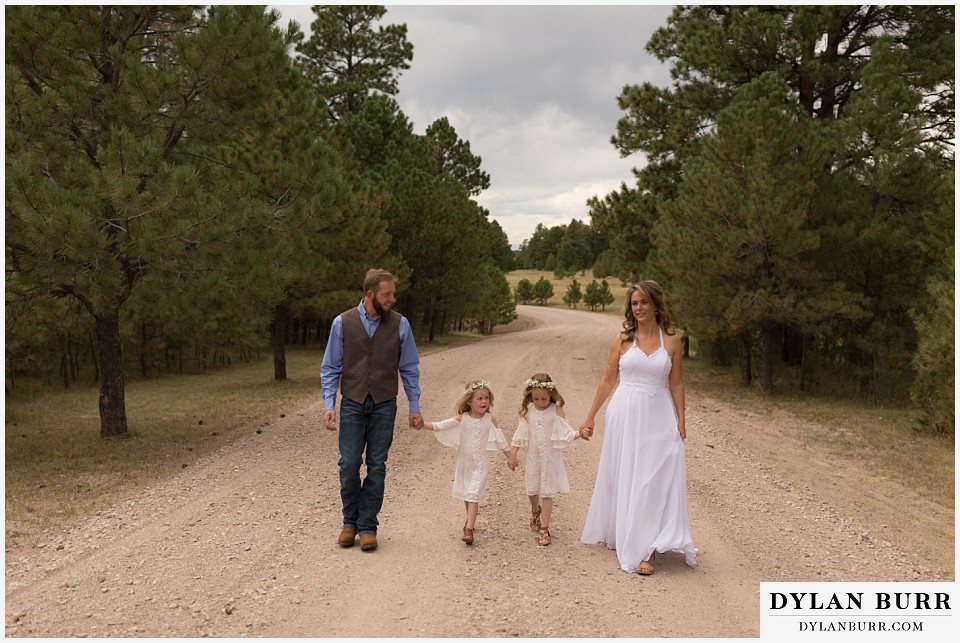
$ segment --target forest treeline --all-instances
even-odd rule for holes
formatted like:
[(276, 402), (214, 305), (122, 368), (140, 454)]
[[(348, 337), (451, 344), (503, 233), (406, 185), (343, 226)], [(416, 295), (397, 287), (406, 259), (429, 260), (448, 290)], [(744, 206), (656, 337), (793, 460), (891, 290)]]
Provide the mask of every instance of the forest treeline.
[(292, 342), (323, 342), (332, 317), (358, 300), (363, 271), (374, 265), (400, 276), (399, 307), (425, 341), (451, 328), (489, 330), (515, 317), (515, 299), (504, 274), (516, 266), (568, 274), (591, 269), (596, 277), (657, 278), (669, 292), (674, 315), (716, 364), (737, 365), (743, 381), (773, 392), (776, 368), (795, 368), (808, 389), (827, 373), (877, 401), (911, 395), (935, 430), (953, 433), (954, 273), (954, 8), (950, 6), (679, 6), (646, 47), (671, 68), (672, 86), (626, 85), (617, 100), (624, 113), (610, 142), (622, 155), (643, 158), (630, 185), (584, 204), (590, 222), (538, 229), (514, 254), (502, 229), (474, 199), (491, 183), (482, 163), (445, 117), (436, 120), (419, 136), (396, 102), (399, 76), (415, 59), (404, 25), (389, 24), (386, 7), (316, 5), (309, 38), (264, 6), (11, 6), (6, 8), (6, 389), (21, 376), (57, 372), (66, 385), (82, 376), (98, 380), (102, 437), (127, 435), (124, 390), (127, 368), (148, 376), (273, 354), (275, 378), (285, 378), (284, 349)]
[(372, 266), (394, 271), (403, 286), (397, 306), (429, 337), (452, 325), (491, 328), (516, 316), (505, 274), (513, 259), (505, 232), (473, 198), (490, 184), (480, 160), (445, 118), (437, 119), (419, 136), (394, 99), (399, 74), (410, 65), (414, 52), (403, 25), (382, 25), (384, 6), (316, 6), (309, 39), (294, 24), (281, 28), (279, 13), (257, 6), (17, 6), (6, 11), (6, 387), (16, 386), (18, 374), (58, 369), (66, 385), (84, 369), (100, 382), (101, 436), (127, 435), (124, 393), (127, 367), (149, 375), (251, 358), (269, 341), (273, 349), (276, 378), (285, 378), (285, 346), (291, 341), (323, 341), (332, 317), (358, 301), (364, 272)]
[(647, 50), (669, 65), (674, 84), (667, 89), (647, 83), (625, 86), (617, 101), (624, 113), (611, 140), (623, 156), (642, 154), (646, 164), (635, 170), (635, 183), (588, 202), (590, 222), (538, 229), (517, 254), (517, 267), (548, 270), (560, 275), (591, 269), (595, 277), (615, 274), (625, 281), (654, 277), (666, 286), (675, 316), (716, 365), (737, 365), (744, 385), (758, 379), (762, 390), (774, 391), (777, 367), (796, 370), (801, 389), (833, 387), (880, 402), (910, 398), (923, 410), (924, 421), (937, 432), (954, 433), (955, 10), (953, 6), (690, 6), (678, 7), (647, 44)]

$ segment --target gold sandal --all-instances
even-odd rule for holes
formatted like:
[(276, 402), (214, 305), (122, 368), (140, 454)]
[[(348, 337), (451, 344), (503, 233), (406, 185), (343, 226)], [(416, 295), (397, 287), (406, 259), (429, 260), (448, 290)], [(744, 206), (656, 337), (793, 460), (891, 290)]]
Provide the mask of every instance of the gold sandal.
[(474, 540), (474, 529), (466, 527), (466, 522), (463, 529), (463, 534), (462, 541), (468, 545), (472, 545)]
[(551, 536), (549, 530), (541, 527), (538, 531), (539, 532), (539, 536), (537, 544), (541, 546), (546, 546), (551, 544)]
[(530, 527), (531, 531), (536, 532), (540, 532), (541, 522), (541, 518), (542, 506), (538, 507), (536, 511), (531, 510), (532, 516), (530, 523)]
[(644, 575), (651, 575), (654, 573), (655, 569), (652, 563), (654, 559), (655, 553), (649, 557), (649, 559), (641, 562), (636, 570), (637, 574)]

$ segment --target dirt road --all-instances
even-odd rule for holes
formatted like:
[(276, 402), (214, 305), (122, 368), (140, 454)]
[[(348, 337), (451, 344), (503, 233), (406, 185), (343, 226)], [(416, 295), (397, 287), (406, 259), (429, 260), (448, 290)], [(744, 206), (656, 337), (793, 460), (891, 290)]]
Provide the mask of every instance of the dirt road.
[[(602, 421), (593, 441), (578, 444), (564, 454), (572, 492), (560, 499), (553, 517), (553, 545), (539, 548), (527, 526), (528, 509), (521, 469), (511, 473), (499, 456), (492, 467), (488, 501), (481, 505), (473, 547), (460, 543), (463, 504), (450, 496), (456, 452), (441, 446), (430, 433), (406, 428), (406, 401), (401, 397), (398, 431), (391, 451), (377, 552), (338, 548), (335, 541), (340, 525), (336, 435), (322, 428), (322, 401), (317, 403), (241, 440), (45, 544), (40, 550), (6, 560), (6, 635), (40, 637), (248, 637), (453, 637), (755, 637), (759, 635), (759, 581), (924, 581), (953, 579), (953, 512), (925, 501), (890, 480), (877, 480), (790, 441), (790, 418), (753, 418), (687, 388), (687, 455), (689, 510), (700, 565), (691, 570), (678, 555), (660, 556), (656, 574), (645, 578), (620, 571), (614, 551), (578, 542), (602, 444)], [(536, 371), (547, 371), (558, 381), (572, 422), (578, 424), (591, 401), (618, 319), (583, 312), (521, 307), (521, 331), (502, 334), (478, 343), (424, 356), (422, 363), (423, 412), (426, 420), (446, 419), (464, 382), (481, 376), (491, 382), (496, 397), (494, 410), (509, 440), (515, 426), (523, 381)]]

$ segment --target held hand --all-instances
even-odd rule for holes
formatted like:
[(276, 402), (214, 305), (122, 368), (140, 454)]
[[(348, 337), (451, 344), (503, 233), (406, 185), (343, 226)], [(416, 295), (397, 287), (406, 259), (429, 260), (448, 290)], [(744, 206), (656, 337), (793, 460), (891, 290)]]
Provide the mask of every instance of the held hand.
[(334, 431), (336, 430), (336, 413), (334, 409), (329, 409), (324, 412), (324, 425), (327, 430)]
[(582, 423), (579, 429), (580, 434), (583, 439), (588, 440), (592, 437), (594, 429), (594, 420), (587, 420)]
[(582, 427), (578, 430), (577, 437), (589, 442), (591, 435), (591, 430)]
[(409, 425), (413, 428), (418, 430), (424, 427), (424, 422), (422, 416), (419, 412), (414, 413), (410, 413), (409, 418)]

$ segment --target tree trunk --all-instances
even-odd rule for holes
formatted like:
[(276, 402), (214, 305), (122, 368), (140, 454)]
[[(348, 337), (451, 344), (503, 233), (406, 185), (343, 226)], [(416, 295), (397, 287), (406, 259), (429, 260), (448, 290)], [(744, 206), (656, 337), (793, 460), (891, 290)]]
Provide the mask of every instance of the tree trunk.
[(97, 340), (96, 329), (90, 341), (90, 348), (92, 356), (92, 360), (94, 369), (94, 374), (93, 381), (96, 382), (100, 380), (100, 360), (97, 349)]
[(316, 340), (319, 345), (326, 346), (328, 341), (329, 333), (332, 323), (332, 319), (321, 316), (318, 322), (318, 327)]
[(761, 388), (764, 393), (773, 393), (773, 379), (774, 357), (775, 347), (777, 334), (776, 325), (770, 321), (765, 321), (761, 323), (762, 330), (761, 349), (762, 357)]
[(740, 357), (741, 384), (744, 386), (750, 386), (752, 382), (752, 350), (749, 331), (743, 330), (738, 333), (738, 337)]
[(148, 336), (147, 332), (146, 323), (145, 321), (141, 323), (141, 339), (139, 349), (139, 358), (142, 378), (147, 378), (148, 374), (147, 357), (146, 353), (147, 349)]
[(285, 348), (290, 315), (289, 307), (286, 301), (278, 303), (275, 307), (275, 314), (273, 332), (274, 376), (275, 380), (287, 380)]
[(64, 389), (68, 390), (70, 385), (69, 368), (69, 341), (68, 336), (65, 334), (61, 336), (61, 353), (60, 368), (63, 379)]
[(801, 333), (800, 350), (800, 390), (804, 392), (806, 391), (806, 380), (808, 364), (807, 351), (807, 333)]
[(75, 382), (79, 380), (80, 366), (80, 346), (71, 339), (69, 343), (71, 372), (71, 379)]
[(112, 310), (95, 316), (96, 334), (99, 357), (100, 375), (99, 410), (101, 422), (100, 438), (104, 439), (129, 437), (125, 406), (125, 385), (123, 347), (120, 331), (119, 310)]
[(437, 311), (431, 306), (429, 316), (429, 333), (428, 342), (433, 343), (435, 338), (436, 322), (439, 316)]

